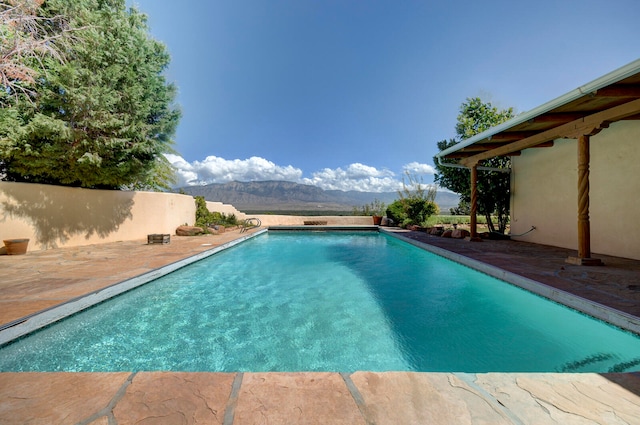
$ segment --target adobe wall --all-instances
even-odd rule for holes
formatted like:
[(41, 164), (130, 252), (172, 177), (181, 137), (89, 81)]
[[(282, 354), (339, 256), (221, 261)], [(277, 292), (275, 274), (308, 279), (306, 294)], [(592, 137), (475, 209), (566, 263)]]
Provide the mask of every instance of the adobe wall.
[(231, 214), (235, 215), (238, 220), (242, 220), (246, 218), (246, 214), (236, 209), (234, 206), (220, 202), (206, 201), (207, 209), (212, 212), (216, 212), (223, 213), (227, 216), (231, 215)]
[(300, 216), (270, 215), (255, 215), (247, 216), (247, 218), (254, 217), (259, 218), (263, 226), (290, 225), (304, 225), (304, 221), (326, 221), (328, 225), (373, 225), (373, 218), (370, 216)]
[[(177, 227), (184, 224), (193, 225), (195, 220), (195, 202), (193, 196), (170, 193), (97, 190), (27, 183), (0, 182), (0, 251), (4, 249), (1, 240), (30, 238), (29, 251), (63, 247), (70, 247), (128, 240), (146, 240), (148, 234), (161, 233), (174, 235)], [(325, 220), (331, 225), (372, 224), (372, 217), (299, 217), (279, 215), (251, 215), (260, 218), (263, 226), (282, 225), (303, 225), (305, 220)], [(230, 205), (219, 202), (207, 202), (207, 209), (227, 214), (234, 214), (241, 220), (249, 217)]]
[[(591, 249), (593, 254), (603, 254), (635, 259), (640, 259), (640, 201), (638, 197), (640, 191), (640, 121), (620, 121), (590, 138), (590, 203)], [(511, 233), (517, 235), (525, 232), (535, 225), (537, 229), (523, 237), (512, 237), (515, 239), (577, 250), (577, 214), (578, 202), (577, 179), (577, 141), (572, 139), (558, 139), (551, 148), (535, 148), (524, 150), (521, 156), (512, 158), (511, 186), (512, 190), (511, 221)]]
[(192, 196), (168, 193), (97, 190), (25, 183), (0, 182), (0, 240), (16, 238), (30, 238), (29, 250), (38, 250), (59, 247), (67, 247), (128, 240), (145, 239), (149, 233), (164, 233), (175, 234), (176, 227), (185, 223), (192, 225), (195, 219), (195, 203)]

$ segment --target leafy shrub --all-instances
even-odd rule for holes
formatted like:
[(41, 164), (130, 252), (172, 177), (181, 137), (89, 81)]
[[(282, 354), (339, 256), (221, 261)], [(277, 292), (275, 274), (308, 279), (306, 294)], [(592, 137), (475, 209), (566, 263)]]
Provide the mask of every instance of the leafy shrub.
[(206, 199), (202, 196), (195, 196), (196, 210), (196, 215), (195, 226), (204, 228), (206, 233), (208, 227), (215, 225), (233, 226), (238, 224), (237, 218), (234, 213), (227, 216), (223, 213), (209, 211), (206, 205)]
[(403, 177), (403, 190), (398, 192), (400, 198), (392, 203), (387, 210), (387, 216), (392, 219), (395, 223), (403, 227), (410, 225), (415, 225), (426, 226), (430, 216), (439, 213), (438, 205), (435, 203), (436, 187), (425, 188), (421, 182), (415, 177), (407, 173), (408, 184)]
[(390, 219), (396, 224), (401, 225), (407, 218), (407, 214), (405, 210), (403, 202), (400, 200), (396, 200), (388, 206), (386, 212), (386, 216)]

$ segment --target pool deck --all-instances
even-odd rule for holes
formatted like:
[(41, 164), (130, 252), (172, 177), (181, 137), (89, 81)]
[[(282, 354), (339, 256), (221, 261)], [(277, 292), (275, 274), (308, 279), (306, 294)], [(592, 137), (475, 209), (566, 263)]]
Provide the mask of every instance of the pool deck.
[[(640, 373), (606, 374), (504, 373), (447, 373), (373, 372), (360, 371), (352, 373), (186, 373), (164, 372), (76, 373), (0, 373), (0, 424), (6, 424), (264, 424), (640, 424)], [(147, 245), (145, 241), (124, 242), (31, 252), (21, 256), (0, 255), (0, 325), (16, 322), (22, 318), (206, 251), (245, 236), (237, 231), (198, 237), (174, 237), (167, 245)], [(563, 263), (566, 256), (575, 254), (569, 250), (511, 241), (471, 242), (433, 237), (420, 232), (398, 231), (402, 236), (464, 256), (618, 310), (637, 318), (640, 314), (640, 261), (601, 256), (605, 267), (581, 267)]]

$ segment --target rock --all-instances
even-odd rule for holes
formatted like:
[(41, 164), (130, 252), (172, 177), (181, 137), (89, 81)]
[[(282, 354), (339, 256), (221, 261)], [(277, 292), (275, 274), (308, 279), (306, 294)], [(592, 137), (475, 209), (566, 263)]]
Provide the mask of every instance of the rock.
[(210, 234), (215, 234), (213, 235), (221, 234), (225, 232), (225, 228), (224, 226), (216, 225), (212, 227), (208, 227), (207, 229)]
[(459, 239), (463, 239), (468, 236), (470, 236), (470, 232), (464, 229), (454, 229), (452, 232), (451, 237), (454, 238)]
[(190, 226), (182, 225), (184, 226), (179, 226), (176, 230), (176, 235), (179, 236), (196, 236), (204, 233), (204, 230), (200, 227)]
[(441, 236), (443, 234), (444, 230), (445, 229), (441, 226), (434, 226), (434, 227), (428, 230), (427, 233), (433, 235), (437, 236)]
[(443, 238), (451, 238), (452, 236), (452, 230), (447, 230), (443, 232), (442, 235)]

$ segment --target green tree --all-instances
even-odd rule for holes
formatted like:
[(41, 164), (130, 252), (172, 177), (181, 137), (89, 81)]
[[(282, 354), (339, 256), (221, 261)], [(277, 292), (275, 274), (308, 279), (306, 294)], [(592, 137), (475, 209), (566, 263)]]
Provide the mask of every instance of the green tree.
[(171, 152), (172, 138), (181, 113), (174, 105), (176, 87), (165, 80), (163, 73), (170, 60), (165, 46), (149, 37), (146, 17), (133, 8), (127, 10), (124, 0), (47, 0), (38, 11), (40, 17), (47, 18), (63, 16), (72, 28), (84, 28), (71, 39), (60, 39), (67, 60), (63, 62), (51, 57), (41, 58), (43, 69), (34, 80), (33, 89), (37, 94), (31, 100), (21, 95), (11, 106), (0, 110), (0, 172), (6, 180), (44, 183), (95, 188), (155, 189), (166, 188), (173, 178), (173, 170), (163, 154)]
[(60, 38), (73, 37), (73, 32), (77, 30), (69, 27), (63, 16), (56, 16), (44, 18), (37, 15), (37, 11), (44, 0), (5, 0), (0, 3), (0, 84), (4, 89), (0, 95), (0, 106), (5, 107), (17, 93), (31, 96), (36, 94), (31, 88), (38, 74), (37, 68), (44, 57), (52, 57), (59, 61), (64, 61), (64, 54), (59, 47)]
[[(441, 151), (506, 121), (514, 116), (513, 108), (500, 110), (489, 102), (484, 102), (479, 98), (469, 98), (460, 106), (460, 112), (457, 118), (456, 130), (457, 138), (448, 140), (443, 140), (437, 143), (437, 148)], [(504, 233), (509, 220), (510, 198), (510, 181), (509, 174), (495, 171), (479, 171), (478, 176), (478, 212), (485, 216), (490, 231), (497, 231), (491, 219), (492, 214), (497, 217), (499, 232)], [(461, 204), (470, 202), (470, 170), (465, 168), (453, 168), (440, 165), (434, 156), (437, 172), (434, 178), (436, 183), (461, 195)], [(509, 169), (511, 164), (509, 157), (496, 157), (482, 161), (479, 165), (488, 167)], [(455, 160), (442, 160), (446, 162), (455, 163)]]

